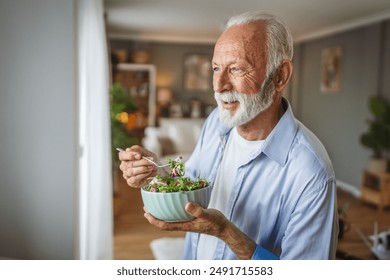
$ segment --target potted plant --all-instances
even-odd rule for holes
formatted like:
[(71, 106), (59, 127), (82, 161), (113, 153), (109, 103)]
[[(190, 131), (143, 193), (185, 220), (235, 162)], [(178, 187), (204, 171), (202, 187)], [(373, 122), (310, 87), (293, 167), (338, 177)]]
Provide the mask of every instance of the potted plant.
[(122, 117), (123, 115), (130, 114), (136, 110), (135, 104), (133, 100), (126, 90), (118, 83), (114, 83), (111, 88), (110, 93), (110, 113), (111, 129), (112, 161), (114, 169), (118, 167), (120, 162), (118, 157), (118, 153), (116, 150), (117, 147), (124, 148), (129, 147), (137, 143), (137, 137), (132, 136), (128, 133), (125, 120), (127, 119)]
[(369, 128), (367, 132), (361, 135), (360, 139), (362, 144), (368, 148), (372, 149), (373, 153), (368, 167), (369, 171), (378, 173), (382, 173), (387, 171), (387, 160), (385, 156), (385, 153), (390, 150), (390, 105), (388, 101), (382, 97), (378, 96), (370, 96), (368, 102), (369, 108), (374, 117), (373, 119), (368, 121)]

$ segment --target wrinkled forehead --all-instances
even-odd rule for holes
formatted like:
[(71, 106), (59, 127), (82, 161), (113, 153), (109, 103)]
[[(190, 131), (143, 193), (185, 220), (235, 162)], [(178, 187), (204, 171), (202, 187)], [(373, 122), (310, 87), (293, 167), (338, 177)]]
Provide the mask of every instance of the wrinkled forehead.
[(215, 48), (216, 51), (229, 51), (234, 50), (238, 51), (243, 50), (248, 54), (261, 55), (265, 55), (266, 47), (266, 26), (265, 22), (260, 21), (254, 22), (248, 24), (232, 26), (222, 33), (217, 42)]

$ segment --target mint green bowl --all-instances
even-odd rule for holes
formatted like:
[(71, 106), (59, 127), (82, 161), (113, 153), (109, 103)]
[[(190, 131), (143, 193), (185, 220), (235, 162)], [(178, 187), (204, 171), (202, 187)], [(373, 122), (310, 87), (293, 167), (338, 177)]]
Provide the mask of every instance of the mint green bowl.
[(211, 191), (211, 187), (209, 185), (208, 187), (192, 191), (182, 192), (172, 192), (170, 193), (154, 192), (147, 191), (141, 188), (141, 193), (144, 205), (148, 212), (152, 214), (157, 219), (169, 222), (173, 222), (188, 221), (194, 218), (185, 211), (185, 205), (189, 202), (194, 202), (200, 205), (204, 208), (207, 208), (210, 200)]

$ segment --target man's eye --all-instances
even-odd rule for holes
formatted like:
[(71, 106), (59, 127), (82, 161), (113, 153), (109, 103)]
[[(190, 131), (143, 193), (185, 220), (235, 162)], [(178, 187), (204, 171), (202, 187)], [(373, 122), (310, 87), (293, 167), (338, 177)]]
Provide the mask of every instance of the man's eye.
[(220, 71), (220, 67), (214, 66), (213, 69), (214, 72), (219, 72)]
[(230, 71), (233, 75), (240, 76), (241, 76), (245, 74), (245, 71), (239, 67), (232, 67), (230, 70)]

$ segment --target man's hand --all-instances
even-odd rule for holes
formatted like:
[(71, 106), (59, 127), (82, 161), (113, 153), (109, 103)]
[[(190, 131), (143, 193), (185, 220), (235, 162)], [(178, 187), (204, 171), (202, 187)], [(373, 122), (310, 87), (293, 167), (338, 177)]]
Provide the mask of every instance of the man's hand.
[(205, 209), (195, 203), (186, 203), (185, 210), (190, 214), (197, 218), (188, 222), (165, 222), (157, 219), (153, 217), (150, 213), (146, 212), (144, 215), (149, 222), (159, 228), (163, 230), (170, 231), (186, 231), (209, 234), (218, 237), (222, 234), (221, 233), (228, 222), (224, 215), (219, 211), (214, 209)]
[(163, 230), (170, 231), (180, 231), (193, 232), (211, 235), (221, 239), (234, 251), (239, 259), (251, 259), (252, 256), (256, 248), (255, 242), (242, 232), (223, 215), (220, 211), (213, 209), (203, 209), (199, 204), (188, 202), (184, 209), (195, 218), (188, 222), (180, 222), (174, 223), (161, 221), (153, 217), (150, 213), (146, 212), (144, 215), (149, 222), (150, 223)]
[(119, 158), (121, 161), (120, 168), (123, 173), (123, 176), (129, 186), (136, 188), (140, 188), (148, 183), (148, 178), (157, 175), (157, 168), (153, 164), (146, 160), (141, 157), (143, 156), (152, 158), (155, 160), (157, 159), (156, 155), (145, 149), (141, 147), (136, 145), (126, 149), (126, 151), (119, 152)]

